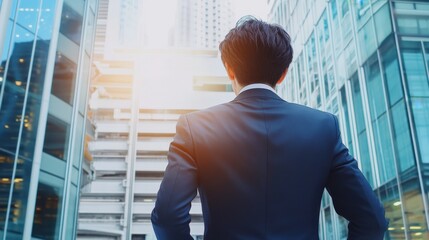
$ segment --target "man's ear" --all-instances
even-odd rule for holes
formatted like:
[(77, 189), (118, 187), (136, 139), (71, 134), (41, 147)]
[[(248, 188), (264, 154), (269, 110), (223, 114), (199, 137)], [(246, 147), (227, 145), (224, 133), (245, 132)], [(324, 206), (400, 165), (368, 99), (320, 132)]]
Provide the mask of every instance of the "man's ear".
[(235, 74), (234, 72), (229, 65), (225, 62), (225, 68), (229, 79), (233, 81), (234, 79), (235, 81)]
[(286, 68), (280, 77), (276, 84), (279, 85), (282, 83), (286, 76), (288, 71), (288, 68)]

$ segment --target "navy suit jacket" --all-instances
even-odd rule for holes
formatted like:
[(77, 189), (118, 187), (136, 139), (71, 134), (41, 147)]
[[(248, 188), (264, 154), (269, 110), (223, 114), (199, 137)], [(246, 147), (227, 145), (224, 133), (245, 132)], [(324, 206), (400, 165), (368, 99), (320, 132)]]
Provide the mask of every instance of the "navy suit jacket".
[(177, 124), (177, 132), (168, 152), (168, 163), (152, 215), (153, 228), (158, 239), (191, 239), (189, 224), (191, 220), (189, 213), (191, 203), (198, 191), (201, 199), (205, 230), (204, 240), (253, 239), (318, 239), (318, 224), (322, 193), (326, 187), (332, 198), (337, 213), (349, 221), (349, 239), (366, 239), (371, 240), (382, 239), (387, 226), (383, 208), (367, 181), (358, 168), (356, 160), (351, 156), (341, 140), (337, 117), (331, 114), (284, 101), (269, 89), (251, 89), (241, 93), (231, 102), (181, 116)]

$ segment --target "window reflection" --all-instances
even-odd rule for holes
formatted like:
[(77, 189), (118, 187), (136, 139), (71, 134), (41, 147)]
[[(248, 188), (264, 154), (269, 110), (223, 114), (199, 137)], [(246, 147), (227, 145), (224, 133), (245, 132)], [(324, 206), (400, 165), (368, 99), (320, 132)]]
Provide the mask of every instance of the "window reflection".
[(369, 153), (368, 141), (367, 137), (366, 128), (362, 103), (362, 97), (359, 83), (359, 79), (356, 73), (351, 80), (352, 92), (352, 96), (354, 108), (355, 118), (357, 130), (359, 147), (360, 159), (363, 173), (371, 185), (373, 187), (372, 169), (371, 165), (371, 161)]
[(69, 59), (64, 55), (60, 52), (57, 52), (53, 80), (51, 93), (54, 95), (66, 102), (66, 103), (71, 104), (73, 103), (74, 94), (74, 88), (76, 77), (77, 67), (76, 63)]
[[(61, 199), (59, 190), (53, 186), (39, 182), (37, 196), (35, 212), (34, 214), (33, 231), (32, 235), (34, 237), (46, 239), (56, 239), (56, 231), (58, 231), (59, 224), (60, 220), (60, 209)], [(52, 181), (57, 178), (52, 177)], [(42, 176), (47, 174), (42, 173)]]
[(83, 5), (79, 3), (73, 5), (76, 5), (80, 7), (79, 12), (74, 9), (66, 2), (64, 4), (62, 12), (60, 31), (64, 35), (75, 43), (79, 45), (80, 45), (81, 40), (82, 28), (82, 23), (83, 17), (81, 13), (83, 13)]
[(45, 137), (44, 146), (43, 151), (47, 153), (60, 159), (66, 160), (67, 147), (69, 130), (68, 129), (68, 125), (60, 120), (53, 117), (49, 116), (47, 121)]

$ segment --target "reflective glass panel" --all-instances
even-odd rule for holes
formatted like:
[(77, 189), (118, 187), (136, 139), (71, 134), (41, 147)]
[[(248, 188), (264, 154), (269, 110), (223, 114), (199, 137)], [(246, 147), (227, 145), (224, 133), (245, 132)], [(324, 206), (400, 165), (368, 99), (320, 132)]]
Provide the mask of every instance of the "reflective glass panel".
[(356, 74), (351, 78), (352, 94), (353, 102), (355, 117), (356, 124), (358, 137), (358, 143), (359, 147), (360, 159), (362, 171), (364, 175), (367, 179), (369, 183), (373, 186), (373, 182), (371, 162), (369, 151), (368, 142), (365, 123), (362, 103), (362, 99), (358, 76)]
[(46, 127), (44, 146), (43, 151), (57, 158), (61, 159), (66, 160), (66, 158), (68, 147), (68, 141), (69, 131), (67, 123), (62, 122), (62, 121), (49, 115)]
[(418, 141), (420, 152), (420, 158), (423, 163), (429, 163), (429, 98), (414, 98), (410, 101), (412, 101), (412, 107), (415, 125)]
[(60, 32), (76, 44), (80, 45), (82, 33), (83, 10), (84, 8), (83, 1), (76, 1), (74, 4), (70, 1), (65, 1), (64, 5), (61, 19)]
[(403, 99), (397, 103), (391, 108), (392, 114), (392, 120), (394, 131), (393, 130), (394, 138), (393, 138), (395, 145), (396, 153), (398, 160), (399, 171), (404, 173), (408, 170), (415, 165), (415, 161), (414, 157), (413, 148), (411, 140), (410, 127), (409, 128), (408, 118)]
[(74, 96), (73, 94), (75, 85), (77, 70), (77, 64), (73, 61), (68, 58), (63, 54), (61, 52), (57, 52), (55, 63), (55, 66), (52, 87), (52, 91), (51, 89), (52, 94), (56, 96), (64, 101), (69, 104), (73, 103)]
[(378, 9), (374, 16), (375, 25), (376, 29), (376, 33), (378, 42), (378, 44), (380, 44), (392, 33), (392, 29), (391, 18), (388, 4), (384, 4), (382, 8)]
[(366, 22), (362, 29), (360, 29), (358, 33), (360, 45), (360, 49), (362, 61), (366, 61), (366, 59), (374, 53), (377, 48), (377, 44), (375, 35), (375, 31), (372, 18), (370, 20)]
[(344, 86), (340, 91), (341, 95), (342, 108), (343, 114), (344, 124), (346, 128), (346, 136), (347, 141), (346, 145), (349, 149), (349, 152), (352, 156), (353, 154), (353, 148), (351, 130), (351, 125), (349, 114), (349, 109), (347, 104), (347, 100)]
[(399, 68), (398, 57), (395, 43), (393, 37), (390, 37), (388, 41), (380, 47), (380, 54), (383, 71), (385, 82), (387, 89), (387, 93), (390, 105), (393, 105), (401, 99), (403, 98), (403, 91), (401, 77), (401, 73)]
[(355, 16), (358, 29), (367, 21), (371, 14), (371, 11), (370, 0), (361, 0), (357, 1), (353, 1), (354, 5), (355, 12)]
[(388, 229), (385, 234), (386, 239), (401, 240), (406, 239), (405, 235), (404, 226), (404, 220), (402, 214), (401, 205), (401, 201), (399, 197), (399, 192), (396, 179), (394, 179), (383, 185), (377, 189), (378, 196), (382, 203), (385, 210), (385, 218), (389, 220), (389, 225)]
[(326, 239), (332, 239), (334, 238), (333, 227), (333, 221), (331, 214), (330, 207), (326, 207), (324, 211), (325, 215), (325, 221)]
[(404, 71), (408, 86), (409, 93), (411, 97), (429, 97), (429, 86), (428, 77), (424, 60), (423, 51), (422, 47), (420, 42), (408, 42), (402, 41), (400, 45), (401, 46), (403, 62)]
[[(64, 180), (42, 170), (40, 173), (39, 180), (36, 203), (36, 207), (34, 215), (33, 229), (32, 236), (41, 239), (58, 239), (59, 233), (59, 228), (61, 220), (60, 213), (61, 215), (61, 206), (63, 190)], [(45, 162), (45, 159), (41, 160)]]

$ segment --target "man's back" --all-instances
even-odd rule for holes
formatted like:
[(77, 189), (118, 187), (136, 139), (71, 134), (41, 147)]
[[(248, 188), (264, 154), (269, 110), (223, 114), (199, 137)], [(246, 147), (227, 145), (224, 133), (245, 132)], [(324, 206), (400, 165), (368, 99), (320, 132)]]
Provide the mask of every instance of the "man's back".
[(192, 239), (189, 232), (191, 202), (199, 191), (202, 204), (205, 227), (205, 240), (216, 239), (317, 239), (320, 202), (325, 187), (332, 197), (336, 212), (349, 220), (349, 239), (364, 239), (373, 240), (382, 239), (387, 226), (383, 209), (368, 183), (358, 168), (356, 162), (341, 141), (337, 118), (331, 114), (286, 102), (277, 96), (273, 88), (284, 80), (293, 56), (290, 37), (280, 26), (269, 24), (253, 18), (248, 18), (238, 22), (236, 27), (230, 31), (220, 45), (221, 57), (237, 98), (232, 102), (183, 116), (178, 120), (176, 136), (170, 146), (168, 157), (169, 162), (160, 188), (152, 215), (152, 223), (158, 239)]
[[(178, 133), (187, 137), (189, 143), (175, 146), (181, 151), (170, 151), (169, 159), (182, 159), (183, 151), (193, 156), (190, 169), (184, 167), (172, 176), (167, 174), (166, 178), (174, 177), (181, 172), (185, 172), (195, 168), (197, 172), (194, 180), (198, 187), (202, 203), (205, 226), (205, 239), (317, 239), (320, 202), (324, 187), (347, 187), (349, 191), (339, 193), (345, 196), (334, 196), (334, 200), (344, 198), (352, 208), (347, 214), (351, 217), (358, 215), (365, 220), (364, 224), (379, 232), (386, 228), (383, 215), (379, 215), (382, 206), (376, 201), (370, 204), (377, 211), (366, 211), (359, 206), (367, 206), (368, 202), (359, 202), (359, 197), (354, 194), (373, 194), (369, 186), (361, 175), (357, 178), (340, 176), (340, 182), (334, 182), (337, 175), (334, 168), (346, 164), (355, 164), (355, 160), (338, 148), (338, 128), (336, 120), (333, 115), (298, 105), (285, 102), (274, 93), (265, 89), (251, 89), (242, 93), (232, 102), (188, 115), (181, 119), (184, 129), (178, 127)], [(175, 182), (176, 189), (184, 189), (190, 181)], [(337, 153), (345, 154), (339, 162), (335, 162)], [(162, 212), (168, 210), (160, 206), (157, 214), (172, 214)], [(361, 174), (351, 168), (347, 174)], [(176, 198), (171, 191), (165, 199)], [(190, 162), (186, 162), (177, 165), (187, 166)], [(369, 240), (373, 233), (367, 232)]]

